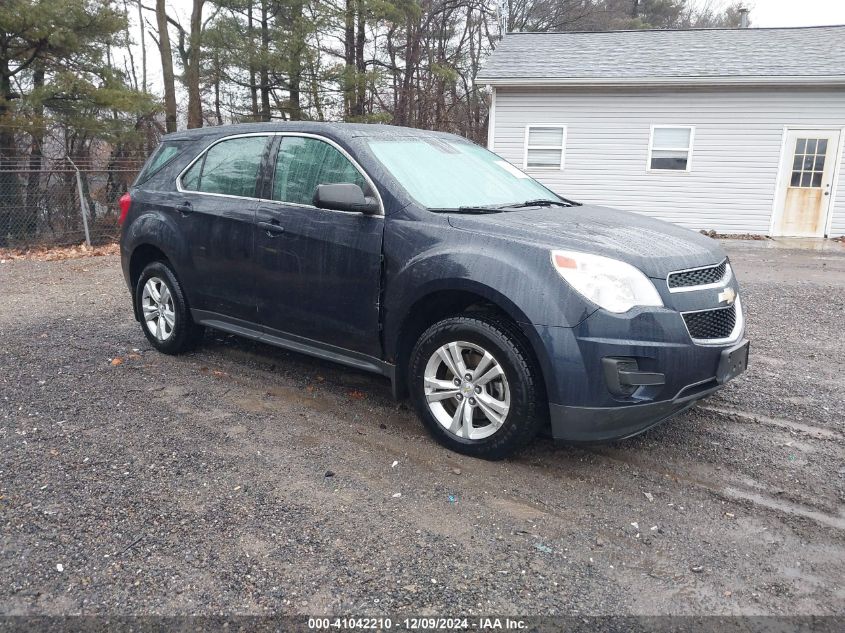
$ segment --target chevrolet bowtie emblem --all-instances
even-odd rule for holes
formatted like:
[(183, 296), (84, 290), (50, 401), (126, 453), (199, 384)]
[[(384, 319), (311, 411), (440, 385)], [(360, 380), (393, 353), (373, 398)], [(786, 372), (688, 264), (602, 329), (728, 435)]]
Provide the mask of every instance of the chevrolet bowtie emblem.
[(729, 305), (733, 304), (736, 298), (736, 292), (731, 288), (729, 287), (720, 292), (717, 298), (719, 303), (725, 302)]

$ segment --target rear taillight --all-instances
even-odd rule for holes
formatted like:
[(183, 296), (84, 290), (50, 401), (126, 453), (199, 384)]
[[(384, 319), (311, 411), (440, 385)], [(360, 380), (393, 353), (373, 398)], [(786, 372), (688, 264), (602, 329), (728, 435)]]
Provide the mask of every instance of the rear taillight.
[(130, 209), (132, 200), (130, 195), (127, 191), (119, 200), (120, 214), (118, 221), (118, 225), (123, 225)]

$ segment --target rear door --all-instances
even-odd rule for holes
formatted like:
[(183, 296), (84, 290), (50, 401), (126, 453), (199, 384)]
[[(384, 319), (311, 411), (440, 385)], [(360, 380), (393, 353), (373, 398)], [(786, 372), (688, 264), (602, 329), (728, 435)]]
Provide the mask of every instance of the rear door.
[(191, 259), (192, 279), (186, 281), (191, 287), (194, 304), (192, 308), (252, 323), (257, 322), (257, 307), (255, 297), (255, 281), (252, 268), (254, 264), (254, 225), (260, 169), (271, 135), (253, 134), (222, 139), (209, 147), (182, 175), (178, 182), (177, 216), (187, 241)]
[(303, 135), (281, 135), (274, 144), (269, 187), (256, 212), (256, 271), (259, 319), (270, 335), (291, 335), (377, 357), (381, 356), (379, 329), (379, 304), (383, 216), (316, 208), (311, 202), (318, 184), (356, 183), (369, 195), (375, 195), (374, 185), (342, 149), (327, 139)]

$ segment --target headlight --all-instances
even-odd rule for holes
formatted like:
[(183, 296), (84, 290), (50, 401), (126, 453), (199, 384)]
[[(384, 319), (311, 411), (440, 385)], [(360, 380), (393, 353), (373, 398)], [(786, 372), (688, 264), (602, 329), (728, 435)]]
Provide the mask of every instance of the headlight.
[(623, 313), (635, 306), (664, 306), (660, 296), (652, 282), (638, 269), (631, 265), (621, 261), (601, 256), (571, 251), (555, 250), (551, 252), (551, 261), (558, 273), (578, 292), (590, 301), (610, 312)]

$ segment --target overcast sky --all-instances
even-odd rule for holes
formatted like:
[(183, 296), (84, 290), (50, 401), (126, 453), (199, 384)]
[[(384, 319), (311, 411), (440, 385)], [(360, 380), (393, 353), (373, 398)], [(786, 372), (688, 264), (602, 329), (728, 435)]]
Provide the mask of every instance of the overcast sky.
[(845, 24), (845, 0), (749, 0), (750, 16), (752, 27), (782, 27)]

